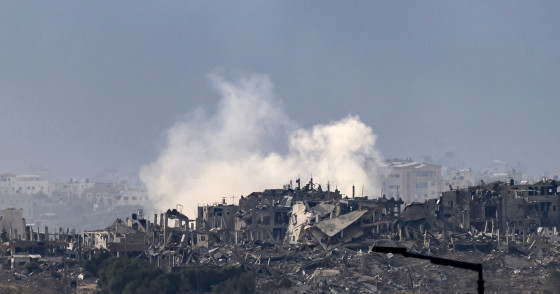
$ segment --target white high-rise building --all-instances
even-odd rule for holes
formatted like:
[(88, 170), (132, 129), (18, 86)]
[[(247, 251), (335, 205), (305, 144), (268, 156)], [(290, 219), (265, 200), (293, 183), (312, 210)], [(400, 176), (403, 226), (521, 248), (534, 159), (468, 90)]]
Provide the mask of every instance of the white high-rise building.
[(384, 167), (386, 170), (385, 176), (382, 178), (383, 192), (388, 198), (392, 197), (396, 199), (400, 198), (405, 202), (421, 202), (425, 200), (439, 197), (442, 191), (442, 179), (441, 166), (439, 165), (417, 162), (410, 160), (395, 160), (388, 161)]

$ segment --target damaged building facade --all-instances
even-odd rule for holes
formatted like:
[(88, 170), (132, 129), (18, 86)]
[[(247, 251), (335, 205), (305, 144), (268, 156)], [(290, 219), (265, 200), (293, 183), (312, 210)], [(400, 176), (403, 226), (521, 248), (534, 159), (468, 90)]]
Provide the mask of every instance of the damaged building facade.
[(504, 232), (512, 232), (516, 234), (535, 233), (539, 227), (560, 227), (560, 194), (558, 190), (558, 181), (546, 179), (532, 184), (525, 183), (516, 185), (512, 178), (508, 183), (498, 182), (487, 184), (482, 184), (463, 189), (449, 191), (442, 194), (439, 207), (441, 217), (454, 226), (466, 229), (473, 227), (480, 231), (489, 230)]
[[(489, 293), (506, 292), (515, 288), (504, 288), (496, 281), (510, 281), (514, 273), (528, 281), (542, 281), (547, 266), (557, 266), (555, 259), (560, 255), (560, 237), (557, 232), (560, 225), (560, 193), (556, 181), (545, 179), (535, 183), (496, 182), (443, 192), (440, 197), (420, 202), (404, 203), (402, 199), (381, 195), (373, 199), (366, 197), (345, 197), (328, 185), (324, 188), (311, 181), (302, 187), (297, 180), (297, 186), (287, 185), (282, 189), (268, 189), (241, 197), (238, 205), (223, 202), (199, 207), (197, 218), (193, 220), (183, 214), (181, 207), (148, 217), (140, 210), (125, 219), (117, 219), (107, 227), (78, 234), (68, 230), (39, 231), (27, 225), (18, 210), (4, 210), (1, 221), (4, 256), (1, 263), (3, 267), (19, 267), (31, 261), (44, 262), (49, 259), (63, 261), (85, 259), (105, 250), (118, 257), (125, 256), (146, 260), (164, 270), (171, 271), (183, 266), (240, 267), (257, 275), (257, 288), (262, 292), (274, 287), (291, 287), (289, 293), (311, 292), (330, 293), (331, 289), (337, 289), (337, 293), (383, 293), (416, 289), (420, 292), (462, 292), (455, 283), (466, 273), (441, 269), (434, 265), (408, 260), (400, 257), (368, 252), (373, 244), (387, 246), (396, 244), (421, 253), (463, 260), (470, 258), (484, 258), (485, 271), (497, 273), (486, 277)], [(439, 286), (440, 291), (430, 291)]]
[(267, 242), (271, 244), (292, 244), (316, 242), (326, 249), (333, 248), (364, 236), (371, 238), (385, 232), (394, 231), (395, 223), (401, 212), (402, 200), (388, 199), (384, 196), (377, 199), (370, 199), (366, 197), (343, 197), (338, 190), (331, 191), (329, 184), (326, 189), (313, 183), (313, 178), (307, 184), (301, 187), (299, 178), (296, 187), (287, 184), (283, 189), (269, 189), (262, 192), (254, 192), (239, 200), (239, 205), (228, 205), (224, 203), (199, 207), (197, 221), (197, 235), (215, 234), (219, 239), (237, 244), (252, 242)]
[(108, 250), (114, 253), (118, 253), (128, 255), (131, 253), (139, 253), (149, 249), (163, 251), (181, 244), (186, 245), (193, 240), (189, 224), (189, 218), (176, 209), (169, 209), (165, 213), (155, 214), (153, 223), (144, 218), (142, 209), (125, 220), (117, 219), (109, 226), (104, 229), (84, 232), (84, 237), (86, 245), (95, 248)]
[(560, 224), (560, 194), (556, 180), (545, 180), (532, 184), (519, 184), (515, 185), (513, 181), (484, 184), (443, 192), (440, 197), (419, 202), (404, 203), (402, 199), (382, 195), (376, 199), (365, 197), (343, 197), (338, 191), (322, 190), (320, 186), (315, 186), (312, 180), (304, 187), (287, 185), (282, 189), (271, 189), (253, 193), (241, 198), (238, 205), (228, 205), (224, 203), (199, 207), (199, 212), (196, 222), (195, 235), (202, 235), (206, 241), (208, 234), (214, 234), (219, 240), (234, 244), (258, 242), (267, 242), (271, 244), (316, 244), (327, 250), (342, 245), (349, 247), (355, 240), (374, 239), (390, 236), (400, 239), (423, 236), (428, 231), (442, 232), (449, 231), (469, 231), (488, 232), (499, 235), (523, 234), (528, 235), (537, 233), (540, 228), (558, 228)]

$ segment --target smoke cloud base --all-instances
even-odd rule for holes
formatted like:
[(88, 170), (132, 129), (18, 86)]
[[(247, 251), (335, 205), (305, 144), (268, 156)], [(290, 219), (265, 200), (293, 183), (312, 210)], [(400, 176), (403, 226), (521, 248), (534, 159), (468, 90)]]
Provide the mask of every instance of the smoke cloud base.
[(312, 174), (315, 182), (325, 185), (329, 181), (332, 187), (337, 186), (341, 192), (350, 195), (353, 183), (371, 195), (376, 195), (381, 189), (379, 183), (381, 156), (375, 145), (376, 137), (371, 128), (362, 123), (358, 116), (349, 116), (338, 121), (316, 125), (309, 129), (297, 128), (295, 123), (289, 119), (279, 100), (274, 97), (272, 84), (266, 75), (251, 75), (231, 82), (212, 74), (209, 79), (221, 97), (216, 112), (211, 116), (201, 109), (193, 111), (167, 131), (166, 144), (156, 161), (141, 168), (139, 176), (145, 185), (156, 208), (164, 210), (182, 204), (187, 215), (192, 216), (198, 205), (218, 202), (224, 197), (246, 195), (254, 191), (281, 187), (290, 180), (302, 175), (302, 182)]

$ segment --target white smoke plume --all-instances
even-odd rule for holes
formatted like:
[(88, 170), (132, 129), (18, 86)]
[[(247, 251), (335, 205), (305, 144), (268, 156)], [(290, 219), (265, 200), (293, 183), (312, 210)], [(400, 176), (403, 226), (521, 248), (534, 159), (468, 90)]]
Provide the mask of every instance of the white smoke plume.
[(297, 129), (287, 116), (280, 103), (273, 95), (273, 86), (266, 75), (253, 75), (230, 83), (217, 75), (209, 77), (215, 88), (222, 97), (215, 114), (208, 115), (200, 109), (189, 114), (189, 118), (177, 123), (168, 131), (166, 144), (157, 160), (141, 168), (140, 177), (148, 189), (152, 200), (158, 209), (174, 208), (176, 204), (182, 204), (186, 214), (192, 217), (197, 206), (221, 201), (222, 197), (228, 197), (228, 204), (233, 200), (229, 197), (244, 195), (269, 188), (278, 188), (301, 175), (303, 185), (312, 174), (315, 182), (323, 185), (324, 190), (328, 180), (333, 190), (335, 186), (344, 194), (351, 195), (352, 185), (356, 183), (356, 194), (361, 195), (362, 186), (368, 194), (378, 196), (380, 192), (378, 165), (383, 161), (375, 146), (376, 137), (371, 128), (362, 123), (357, 116), (349, 116), (341, 120), (315, 126), (311, 129)]

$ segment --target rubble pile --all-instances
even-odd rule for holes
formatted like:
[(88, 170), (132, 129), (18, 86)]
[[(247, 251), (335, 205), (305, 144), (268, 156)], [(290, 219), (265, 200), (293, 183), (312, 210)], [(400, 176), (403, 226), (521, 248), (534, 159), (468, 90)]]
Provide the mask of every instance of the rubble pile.
[(90, 293), (94, 294), (97, 290), (96, 280), (86, 274), (84, 269), (75, 261), (71, 259), (65, 260), (61, 259), (43, 258), (39, 258), (30, 262), (24, 266), (1, 270), (0, 273), (0, 293), (42, 293), (46, 294), (53, 293)]
[[(497, 182), (446, 192), (438, 199), (406, 204), (399, 198), (342, 197), (339, 191), (324, 190), (312, 180), (302, 188), (298, 178), (296, 187), (288, 185), (282, 189), (271, 189), (241, 197), (238, 205), (219, 204), (200, 206), (195, 221), (184, 215), (179, 207), (154, 216), (152, 222), (145, 218), (142, 209), (125, 220), (117, 219), (107, 228), (77, 234), (72, 231), (60, 229), (54, 232), (35, 230), (20, 220), (21, 211), (6, 210), (0, 224), (5, 228), (1, 234), (3, 256), (0, 263), (3, 268), (15, 270), (32, 261), (42, 263), (48, 259), (58, 265), (90, 259), (96, 251), (105, 250), (113, 256), (143, 259), (163, 270), (172, 271), (185, 266), (222, 268), (237, 267), (255, 274), (257, 291), (264, 293), (477, 293), (478, 273), (390, 253), (384, 254), (372, 252), (372, 246), (407, 248), (407, 252), (483, 265), (486, 293), (529, 293), (547, 290), (547, 278), (560, 268), (560, 238), (557, 229), (560, 224), (560, 193), (556, 182), (548, 180), (530, 185)], [(63, 272), (67, 278), (73, 271), (64, 266)], [(62, 283), (68, 287), (69, 278)]]
[[(407, 248), (411, 251), (450, 259), (481, 263), (483, 264), (486, 293), (521, 293), (542, 292), (549, 273), (558, 269), (560, 254), (560, 244), (544, 240), (541, 249), (548, 254), (541, 255), (529, 249), (533, 243), (525, 242), (518, 238), (499, 245), (495, 235), (490, 249), (482, 251), (476, 247), (456, 249), (451, 243), (444, 247), (443, 235), (433, 237), (439, 242), (432, 242), (427, 249), (423, 240), (364, 240), (352, 248), (340, 247), (325, 251), (320, 245), (277, 245), (258, 242), (239, 245), (225, 244), (208, 249), (200, 247), (191, 252), (185, 264), (190, 265), (217, 267), (241, 267), (256, 275), (257, 291), (263, 293), (413, 293), (477, 293), (477, 273), (433, 264), (426, 261), (413, 259), (391, 254), (380, 254), (368, 251), (372, 244), (383, 242)], [(456, 235), (450, 234), (452, 240), (459, 239), (475, 243), (482, 238), (482, 234), (472, 236), (468, 234)], [(539, 239), (536, 235), (530, 239)], [(487, 235), (485, 239), (493, 239)]]

